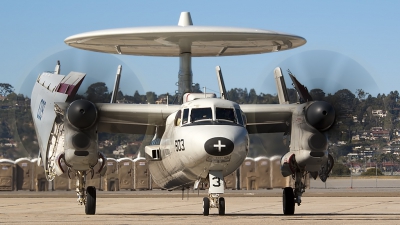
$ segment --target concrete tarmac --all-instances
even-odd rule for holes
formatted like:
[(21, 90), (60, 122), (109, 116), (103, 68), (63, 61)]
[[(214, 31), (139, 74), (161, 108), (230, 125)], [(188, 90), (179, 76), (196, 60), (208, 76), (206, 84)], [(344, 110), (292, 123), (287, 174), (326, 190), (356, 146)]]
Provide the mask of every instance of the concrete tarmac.
[[(316, 197), (304, 196), (302, 206), (296, 206), (295, 215), (291, 216), (282, 216), (282, 206), (281, 197), (270, 197), (260, 194), (268, 190), (256, 192), (249, 192), (239, 191), (236, 196), (228, 193), (225, 197), (226, 205), (226, 216), (218, 216), (218, 209), (210, 209), (210, 216), (202, 216), (202, 198), (206, 193), (189, 193), (189, 200), (185, 194), (183, 201), (179, 192), (173, 192), (168, 197), (156, 193), (165, 193), (154, 191), (139, 192), (123, 192), (118, 195), (98, 192), (96, 215), (85, 215), (83, 206), (78, 205), (73, 192), (68, 193), (69, 197), (64, 196), (57, 192), (53, 192), (40, 194), (27, 192), (8, 192), (13, 196), (7, 196), (3, 191), (0, 196), (0, 224), (130, 224), (161, 224), (165, 225), (174, 224), (227, 224), (231, 225), (240, 224), (305, 224), (309, 225), (316, 224), (320, 225), (335, 224), (400, 224), (400, 197), (351, 197), (353, 193), (342, 192), (342, 197), (326, 197), (325, 192), (316, 192)], [(274, 190), (270, 193), (281, 193), (281, 190)]]

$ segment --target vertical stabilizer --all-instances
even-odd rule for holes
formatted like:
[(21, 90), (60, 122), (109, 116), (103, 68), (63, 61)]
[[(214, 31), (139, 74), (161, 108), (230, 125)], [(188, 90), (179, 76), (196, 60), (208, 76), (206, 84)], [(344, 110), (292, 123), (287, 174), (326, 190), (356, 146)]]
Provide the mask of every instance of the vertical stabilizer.
[(119, 89), (120, 77), (121, 77), (122, 65), (119, 65), (118, 67), (115, 81), (112, 94), (111, 101), (110, 103), (116, 103), (116, 101)]
[(218, 66), (216, 66), (216, 72), (218, 80), (218, 83), (220, 91), (220, 95), (221, 99), (225, 99), (228, 100), (228, 99), (226, 95), (226, 90), (222, 74), (221, 68)]
[(276, 83), (278, 95), (279, 103), (282, 104), (289, 104), (289, 100), (288, 93), (283, 75), (280, 67), (276, 67), (274, 71), (274, 76)]

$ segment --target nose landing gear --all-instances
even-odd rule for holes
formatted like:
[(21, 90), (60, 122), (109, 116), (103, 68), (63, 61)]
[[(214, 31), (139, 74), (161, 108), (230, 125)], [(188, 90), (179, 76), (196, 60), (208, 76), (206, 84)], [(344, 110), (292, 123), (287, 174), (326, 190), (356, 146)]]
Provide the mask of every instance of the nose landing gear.
[(209, 181), (210, 185), (209, 189), (209, 193), (208, 197), (204, 197), (203, 200), (203, 215), (208, 217), (209, 213), (209, 209), (212, 208), (218, 208), (218, 214), (221, 215), (225, 215), (225, 199), (219, 195), (224, 193), (224, 182), (223, 178), (222, 171), (209, 171)]

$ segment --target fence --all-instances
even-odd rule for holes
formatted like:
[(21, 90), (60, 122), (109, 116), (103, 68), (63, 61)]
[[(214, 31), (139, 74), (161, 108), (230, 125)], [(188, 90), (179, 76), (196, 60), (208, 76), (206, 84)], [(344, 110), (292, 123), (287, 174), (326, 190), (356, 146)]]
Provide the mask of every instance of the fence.
[[(42, 166), (37, 165), (37, 159), (30, 160), (26, 158), (22, 158), (15, 161), (4, 159), (0, 159), (0, 191), (24, 191), (75, 190), (76, 180), (74, 176), (74, 171), (70, 172), (71, 179), (65, 174), (58, 176), (51, 182), (46, 181), (44, 170)], [(106, 163), (107, 167), (107, 171), (105, 175), (95, 174), (93, 178), (89, 175), (86, 181), (86, 186), (94, 186), (99, 190), (108, 191), (131, 190), (142, 190), (161, 189), (152, 179), (149, 172), (148, 163), (144, 158), (138, 158), (134, 159), (126, 158), (118, 159), (108, 158)], [(280, 156), (276, 156), (269, 158), (265, 157), (251, 158), (246, 158), (240, 168), (229, 175), (225, 176), (226, 189), (239, 189), (250, 190), (280, 188), (290, 185), (290, 177), (284, 178), (280, 172)], [(207, 183), (200, 186), (207, 188)]]

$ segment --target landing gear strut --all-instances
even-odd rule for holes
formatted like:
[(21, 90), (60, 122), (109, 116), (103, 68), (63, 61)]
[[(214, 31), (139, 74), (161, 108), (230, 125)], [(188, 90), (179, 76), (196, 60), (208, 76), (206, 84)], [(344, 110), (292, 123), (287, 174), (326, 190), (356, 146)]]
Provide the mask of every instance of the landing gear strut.
[(212, 208), (218, 208), (218, 214), (221, 215), (225, 215), (225, 199), (219, 195), (224, 193), (224, 182), (223, 178), (222, 171), (210, 171), (209, 174), (209, 181), (210, 185), (209, 189), (209, 193), (208, 197), (204, 197), (203, 200), (203, 215), (208, 217), (209, 213), (209, 209)]
[(282, 197), (283, 203), (283, 211), (284, 215), (293, 215), (295, 210), (295, 204), (297, 203), (298, 206), (302, 205), (301, 204), (301, 199), (302, 195), (305, 191), (306, 186), (305, 183), (306, 174), (307, 174), (305, 170), (297, 170), (293, 176), (295, 180), (295, 186), (294, 191), (292, 187), (287, 187), (283, 189), (283, 199)]
[(87, 175), (86, 171), (77, 171), (76, 174), (77, 179), (76, 184), (76, 190), (78, 198), (77, 200), (80, 205), (85, 205), (85, 213), (88, 215), (94, 215), (96, 210), (96, 191), (95, 187), (91, 186), (85, 188), (86, 182), (86, 175)]

